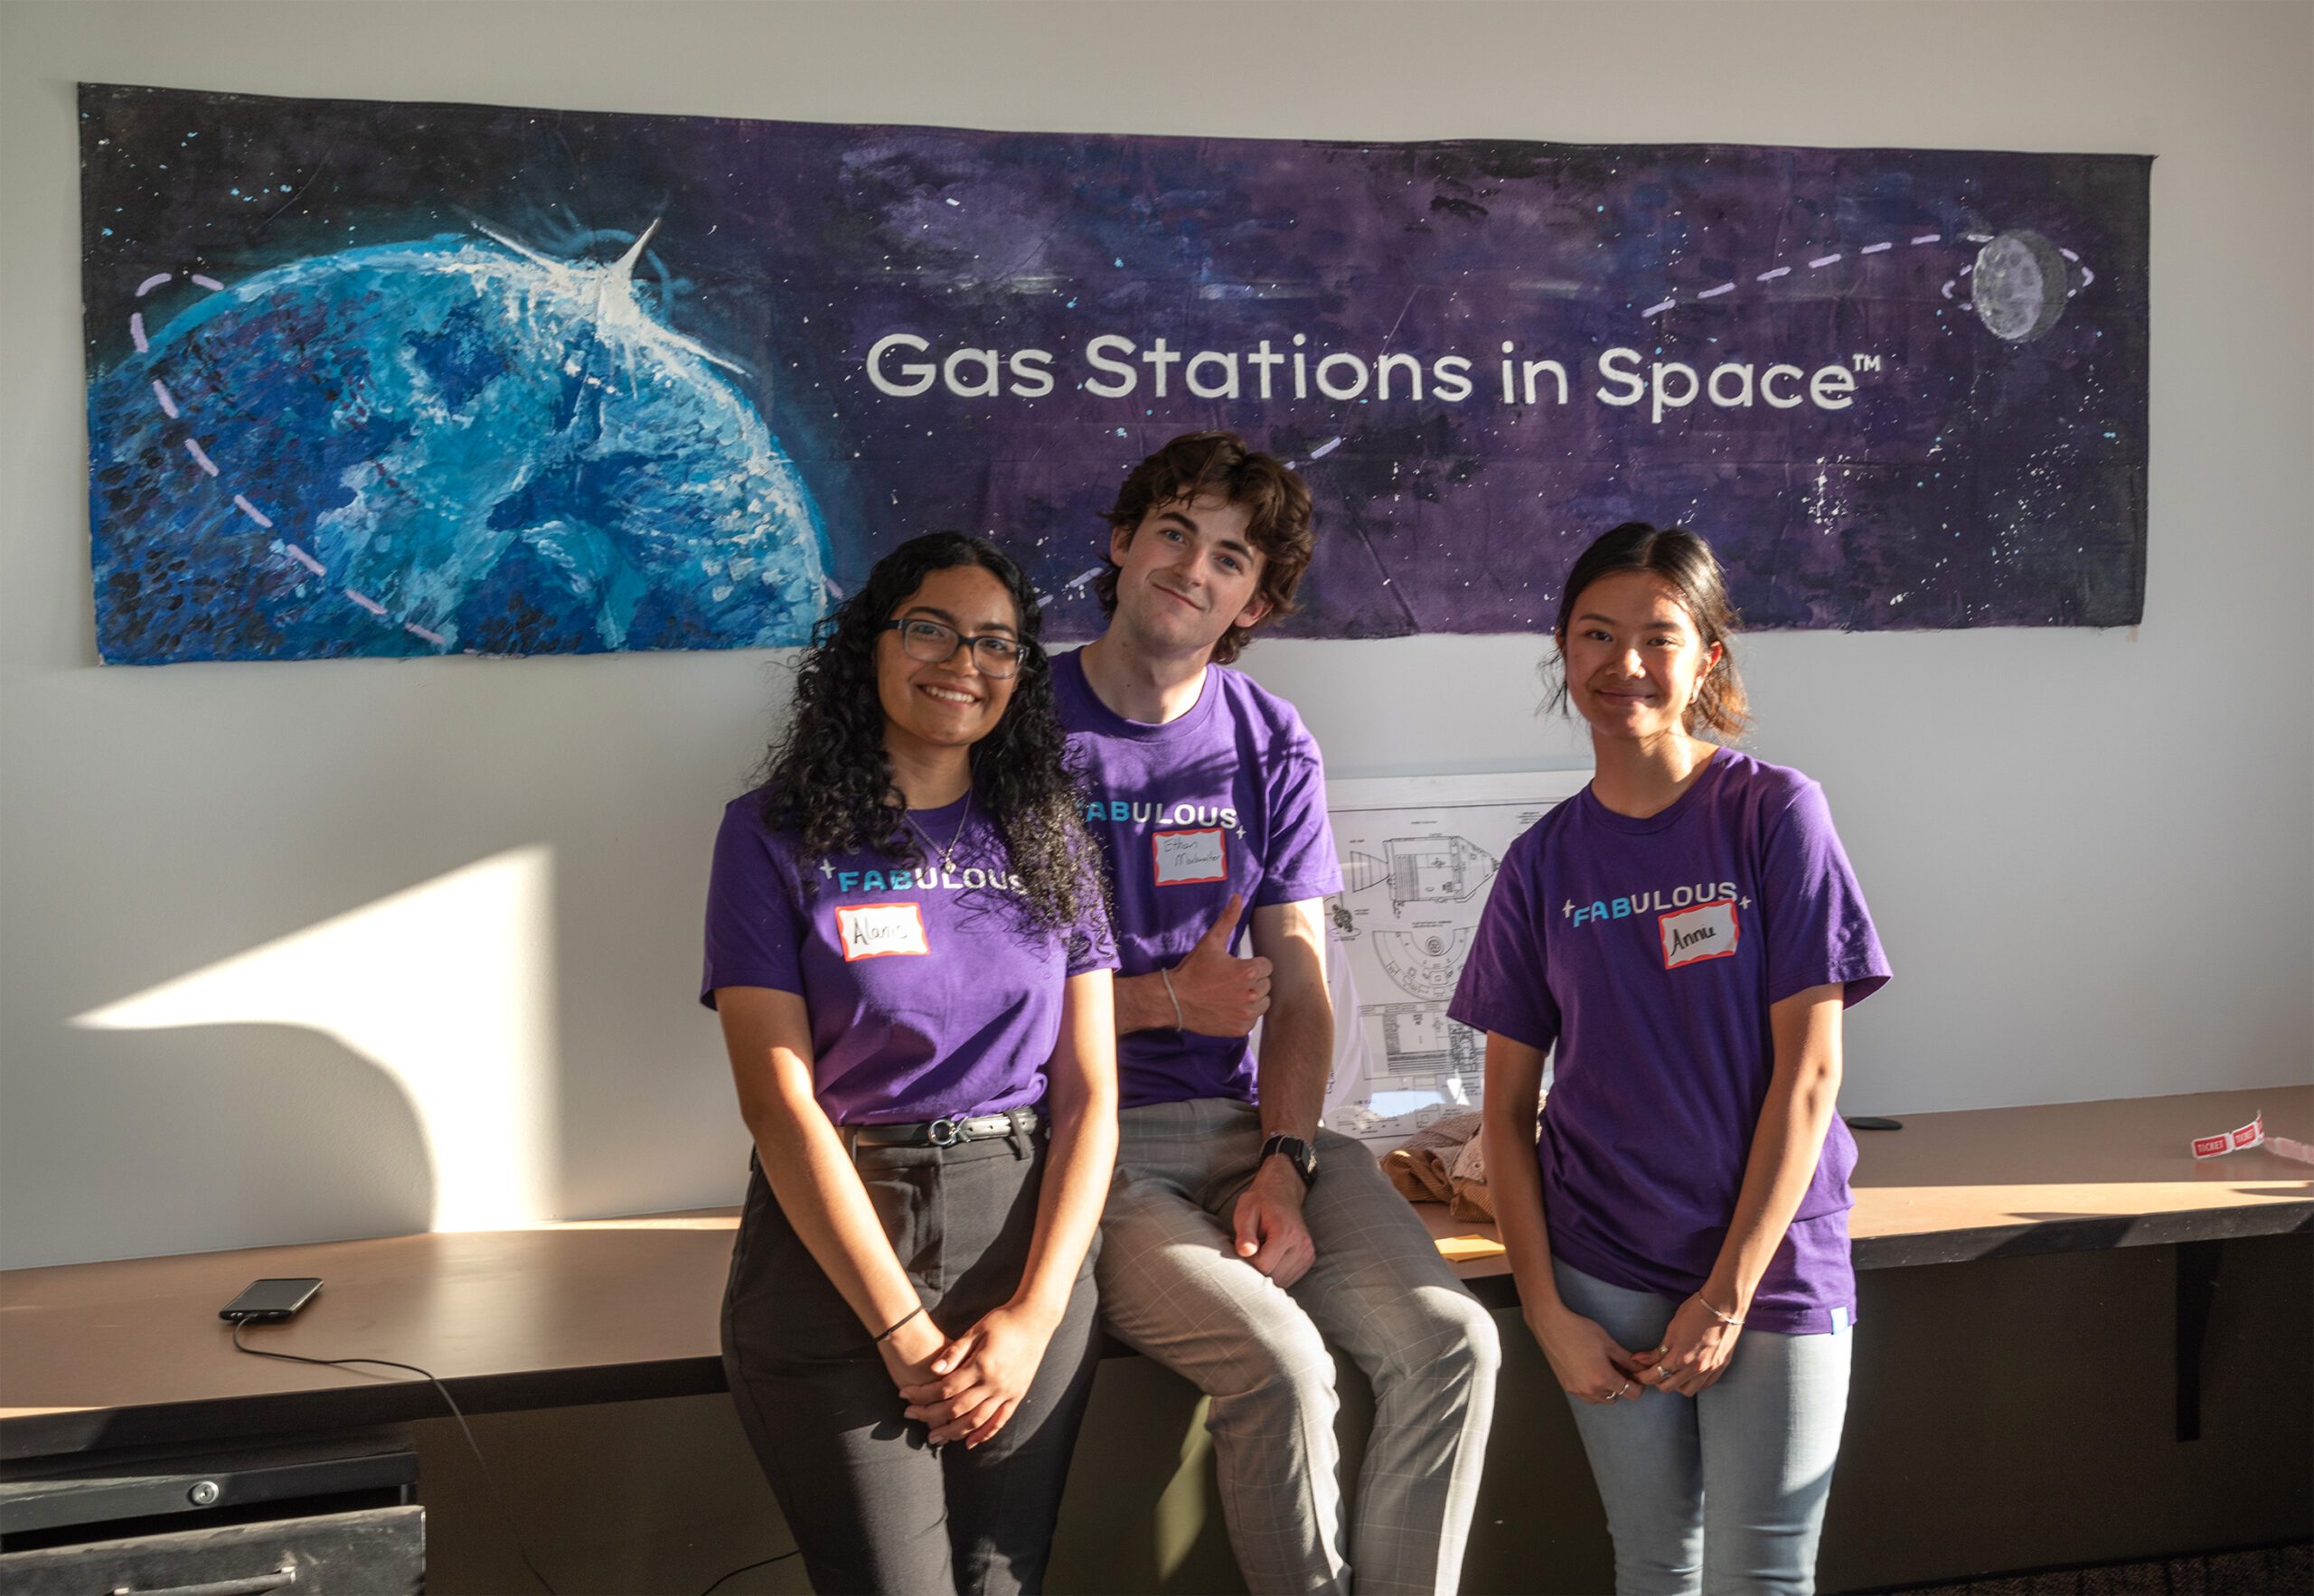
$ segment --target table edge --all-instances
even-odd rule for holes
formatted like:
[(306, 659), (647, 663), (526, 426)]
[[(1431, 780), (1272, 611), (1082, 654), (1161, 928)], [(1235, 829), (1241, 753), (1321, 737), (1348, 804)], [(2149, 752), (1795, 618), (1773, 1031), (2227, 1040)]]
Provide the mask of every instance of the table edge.
[[(131, 1447), (268, 1437), (449, 1417), (449, 1409), (432, 1382), (411, 1377), (369, 1385), (214, 1398), (123, 1408), (73, 1409), (0, 1419), (0, 1459), (14, 1460)], [(724, 1393), (728, 1388), (720, 1355), (696, 1355), (617, 1364), (450, 1377), (441, 1382), (466, 1415)]]
[[(447, 1416), (447, 1408), (432, 1384), (415, 1378), (315, 1390), (240, 1395), (124, 1408), (85, 1408), (0, 1418), (0, 1459), (16, 1460), (118, 1448), (286, 1435)], [(2314, 1197), (2257, 1206), (2037, 1220), (1967, 1229), (1867, 1237), (1852, 1244), (1855, 1268), (1864, 1271), (2314, 1232)], [(473, 1414), (717, 1394), (728, 1390), (720, 1355), (703, 1354), (612, 1364), (448, 1377), (444, 1383), (463, 1412)], [(1453, 1267), (1482, 1305), (1498, 1310), (1518, 1306), (1517, 1284), (1498, 1253)]]

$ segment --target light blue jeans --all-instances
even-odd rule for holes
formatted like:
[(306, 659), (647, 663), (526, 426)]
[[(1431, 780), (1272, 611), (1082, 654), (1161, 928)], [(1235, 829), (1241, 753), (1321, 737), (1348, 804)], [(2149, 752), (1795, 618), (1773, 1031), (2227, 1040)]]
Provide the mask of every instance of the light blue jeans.
[[(1777, 1592), (1782, 1596), (1808, 1596), (1845, 1414), (1853, 1333), (1785, 1336), (1749, 1328), (1741, 1334), (1721, 1379), (1693, 1399), (1658, 1392), (1602, 1406), (1568, 1397), (1613, 1535), (1617, 1596), (1676, 1596), (1679, 1593)], [(1623, 1347), (1641, 1351), (1658, 1346), (1679, 1302), (1603, 1282), (1559, 1261), (1554, 1263), (1557, 1289), (1567, 1308), (1598, 1322)]]

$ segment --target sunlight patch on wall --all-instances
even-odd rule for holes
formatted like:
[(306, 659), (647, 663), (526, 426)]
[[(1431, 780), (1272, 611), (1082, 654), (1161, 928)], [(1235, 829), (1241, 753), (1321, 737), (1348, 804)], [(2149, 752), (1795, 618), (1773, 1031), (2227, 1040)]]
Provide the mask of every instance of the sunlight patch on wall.
[(514, 1228), (552, 1217), (554, 1077), (550, 849), (513, 849), (78, 1017), (70, 1023), (90, 1029), (146, 1030), (209, 1025), (275, 1024), (325, 1033), (387, 1072), (414, 1108), (432, 1166), (435, 1231)]

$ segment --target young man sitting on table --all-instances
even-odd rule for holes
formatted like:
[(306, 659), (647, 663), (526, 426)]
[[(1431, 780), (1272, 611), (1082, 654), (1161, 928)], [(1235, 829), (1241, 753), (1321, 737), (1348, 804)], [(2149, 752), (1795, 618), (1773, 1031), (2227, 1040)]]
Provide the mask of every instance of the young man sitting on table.
[[(1109, 569), (1096, 585), (1110, 623), (1102, 637), (1053, 665), (1059, 716), (1091, 782), (1086, 824), (1109, 858), (1120, 972), (1115, 986), (1121, 1102), (1118, 1176), (1105, 1215), (1097, 1274), (1103, 1314), (1119, 1337), (1207, 1394), (1228, 1530), (1252, 1591), (1439, 1591), (1455, 1589), (1482, 1466), (1500, 1351), (1494, 1322), (1445, 1266), (1421, 1221), (1355, 1141), (1318, 1129), (1335, 1024), (1324, 974), (1322, 900), (1342, 887), (1327, 815), (1321, 752), (1291, 705), (1228, 666), (1260, 624), (1286, 612), (1313, 549), (1309, 492), (1295, 474), (1226, 432), (1177, 437), (1130, 473), (1110, 513)], [(1372, 1383), (1376, 1421), (1347, 1514), (1338, 1482), (1333, 1350), (1349, 1356)], [(1246, 1038), (1263, 1021), (1258, 1059)]]

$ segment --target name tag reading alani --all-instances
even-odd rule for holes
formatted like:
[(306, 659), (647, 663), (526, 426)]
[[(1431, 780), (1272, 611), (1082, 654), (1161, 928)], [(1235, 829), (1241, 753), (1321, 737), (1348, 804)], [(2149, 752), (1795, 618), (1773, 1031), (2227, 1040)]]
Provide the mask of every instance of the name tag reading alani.
[(928, 955), (928, 944), (918, 905), (904, 902), (839, 907), (836, 911), (840, 945), (846, 962), (892, 955)]

